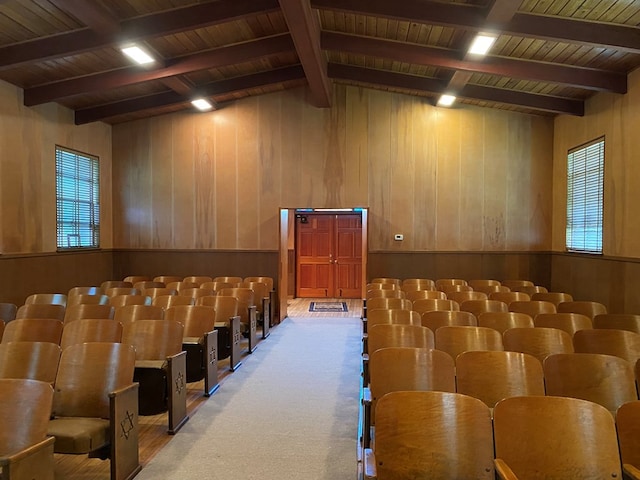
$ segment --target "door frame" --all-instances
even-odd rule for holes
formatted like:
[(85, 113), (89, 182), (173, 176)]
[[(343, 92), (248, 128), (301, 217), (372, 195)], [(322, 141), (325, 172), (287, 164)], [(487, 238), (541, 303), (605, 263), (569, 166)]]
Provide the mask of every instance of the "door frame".
[(294, 241), (292, 246), (294, 254), (293, 258), (295, 263), (295, 249), (297, 248), (295, 240), (295, 215), (297, 210), (305, 210), (309, 213), (351, 213), (357, 212), (361, 214), (362, 218), (362, 264), (361, 281), (362, 289), (361, 296), (364, 298), (366, 286), (367, 272), (368, 232), (368, 207), (360, 207), (333, 209), (320, 208), (316, 209), (304, 207), (297, 207), (295, 208), (280, 208), (279, 213), (279, 259), (278, 284), (279, 320), (285, 320), (287, 313), (288, 287), (289, 279), (289, 252), (290, 240), (293, 234)]

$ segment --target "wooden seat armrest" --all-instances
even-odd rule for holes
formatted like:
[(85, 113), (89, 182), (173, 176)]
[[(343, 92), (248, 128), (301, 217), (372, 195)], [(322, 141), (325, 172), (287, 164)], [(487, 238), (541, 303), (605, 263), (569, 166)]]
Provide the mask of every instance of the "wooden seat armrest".
[(372, 405), (371, 391), (369, 387), (364, 387), (362, 397), (363, 410), (362, 419), (362, 443), (364, 448), (367, 449), (371, 446), (371, 403)]
[(495, 468), (496, 470), (497, 478), (503, 480), (517, 480), (518, 477), (514, 473), (504, 460), (497, 458), (494, 461)]
[(363, 466), (364, 474), (364, 480), (373, 479), (377, 479), (377, 472), (375, 455), (372, 449), (368, 448), (364, 450), (364, 462)]
[(626, 478), (634, 480), (640, 480), (640, 469), (630, 464), (623, 464), (623, 477)]
[(363, 365), (362, 371), (363, 379), (363, 385), (369, 385), (369, 355), (365, 353), (365, 354), (362, 355)]
[(111, 479), (131, 479), (142, 469), (139, 460), (139, 435), (138, 412), (138, 395), (139, 383), (135, 382), (127, 386), (114, 391), (109, 394), (110, 402), (110, 436), (111, 440), (110, 451), (110, 457)]
[(168, 414), (168, 433), (175, 434), (184, 424), (188, 419), (186, 404), (186, 351), (182, 351), (167, 357), (167, 368)]

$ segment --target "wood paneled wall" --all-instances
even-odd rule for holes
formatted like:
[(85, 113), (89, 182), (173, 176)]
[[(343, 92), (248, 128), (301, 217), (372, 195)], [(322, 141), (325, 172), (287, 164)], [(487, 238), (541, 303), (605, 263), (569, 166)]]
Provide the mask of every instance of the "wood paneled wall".
[[(369, 251), (547, 251), (551, 244), (551, 214), (552, 120), (484, 108), (441, 109), (414, 97), (335, 84), (332, 109), (317, 109), (307, 102), (304, 89), (280, 92), (238, 101), (215, 112), (174, 114), (113, 126), (114, 247), (128, 249), (196, 249), (272, 251), (278, 249), (278, 208), (283, 207), (370, 207)], [(394, 233), (403, 233), (404, 242), (393, 241)]]
[(107, 249), (112, 247), (111, 186), (111, 127), (103, 123), (94, 123), (83, 126), (74, 126), (73, 111), (52, 103), (30, 108), (23, 106), (22, 90), (0, 80), (0, 198), (0, 254), (56, 252), (56, 216), (55, 149), (56, 144), (100, 157), (102, 184), (100, 201), (103, 214), (101, 220), (101, 246)]

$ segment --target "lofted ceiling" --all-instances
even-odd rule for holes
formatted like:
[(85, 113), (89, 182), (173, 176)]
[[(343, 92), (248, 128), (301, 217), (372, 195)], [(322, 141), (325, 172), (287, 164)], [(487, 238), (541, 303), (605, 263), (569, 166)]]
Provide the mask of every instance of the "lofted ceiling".
[[(26, 107), (55, 101), (75, 111), (77, 125), (97, 121), (116, 123), (192, 108), (190, 99), (204, 95), (221, 106), (244, 97), (307, 85), (310, 101), (319, 108), (331, 107), (333, 84), (355, 85), (436, 99), (444, 92), (456, 93), (459, 103), (518, 111), (537, 115), (584, 114), (584, 100), (598, 92), (627, 93), (627, 75), (640, 65), (640, 0), (625, 0), (339, 0), (0, 0), (0, 79), (23, 88)], [(132, 66), (119, 48), (133, 41), (146, 48), (158, 59), (149, 67)], [(477, 32), (499, 34), (488, 56), (479, 59), (465, 52)]]

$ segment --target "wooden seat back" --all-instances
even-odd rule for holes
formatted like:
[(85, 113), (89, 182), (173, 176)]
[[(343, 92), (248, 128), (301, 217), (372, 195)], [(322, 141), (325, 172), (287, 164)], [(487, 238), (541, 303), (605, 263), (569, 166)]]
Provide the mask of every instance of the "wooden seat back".
[(46, 439), (47, 430), (53, 399), (53, 389), (49, 383), (30, 379), (12, 379), (2, 378), (0, 382), (0, 427), (0, 457), (5, 457), (22, 451), (42, 442)]
[(626, 330), (606, 329), (589, 329), (577, 331), (574, 335), (573, 344), (576, 352), (581, 353), (598, 353), (612, 355), (623, 358), (628, 361), (633, 365), (640, 359), (640, 334)]
[(525, 313), (529, 315), (535, 320), (535, 318), (538, 314), (549, 313), (556, 313), (556, 307), (553, 303), (544, 301), (534, 300), (528, 301), (514, 301), (509, 304), (509, 311), (517, 312), (521, 313)]
[(381, 348), (392, 347), (408, 347), (433, 349), (435, 344), (433, 332), (426, 327), (410, 325), (382, 324), (368, 328), (368, 352), (370, 354)]
[[(376, 410), (375, 465), (378, 479), (390, 479), (426, 478), (425, 471), (432, 478), (452, 478), (486, 480), (494, 480), (493, 455), (493, 438), (489, 408), (477, 399), (456, 393), (444, 392), (392, 392), (379, 399)], [(367, 459), (365, 470), (373, 465), (375, 461)]]
[(531, 295), (531, 300), (535, 300), (548, 301), (555, 304), (556, 308), (560, 303), (565, 302), (569, 302), (573, 301), (572, 295), (562, 292), (537, 292), (532, 294)]
[(123, 326), (129, 323), (143, 319), (162, 320), (164, 317), (164, 310), (162, 307), (155, 305), (127, 305), (122, 307), (117, 308), (114, 315), (114, 320), (121, 322)]
[(26, 304), (18, 307), (15, 319), (24, 318), (48, 318), (63, 321), (66, 309), (65, 306), (56, 304)]
[(152, 298), (145, 295), (139, 294), (135, 295), (123, 294), (125, 295), (120, 294), (110, 297), (110, 305), (117, 309), (124, 306), (129, 305), (152, 305)]
[(401, 285), (401, 281), (399, 278), (389, 277), (377, 277), (372, 279), (371, 278), (370, 283), (382, 283), (393, 284), (399, 286)]
[(243, 282), (256, 282), (265, 283), (267, 286), (267, 291), (269, 292), (274, 291), (274, 281), (273, 277), (263, 276), (249, 276), (244, 278)]
[(109, 297), (105, 294), (99, 293), (101, 294), (80, 294), (74, 295), (68, 298), (66, 306), (68, 310), (72, 306), (83, 304), (98, 305), (108, 305), (109, 301)]
[(411, 291), (420, 290), (436, 290), (435, 283), (432, 279), (422, 278), (410, 278), (402, 280), (401, 289), (407, 292)]
[(544, 376), (542, 366), (536, 358), (528, 354), (518, 352), (502, 351), (469, 351), (461, 353), (457, 358), (456, 367), (457, 392), (478, 398), (492, 409), (498, 401), (508, 397), (526, 395), (545, 395)]
[(567, 332), (572, 337), (577, 330), (588, 329), (593, 328), (592, 322), (590, 318), (584, 315), (575, 313), (549, 313), (545, 314), (539, 314), (534, 318), (534, 327), (543, 327), (558, 328)]
[[(64, 320), (64, 324), (86, 318), (103, 319), (113, 319), (115, 314), (115, 308), (109, 304), (75, 304), (67, 307), (65, 314)], [(104, 297), (108, 299), (105, 295)]]
[(375, 325), (382, 324), (404, 324), (422, 326), (420, 313), (411, 310), (397, 309), (374, 309), (368, 311), (367, 318), (367, 322), (368, 328)]
[(401, 309), (412, 310), (412, 302), (405, 298), (371, 298), (366, 301), (367, 310), (378, 309)]
[(457, 356), (463, 352), (477, 350), (504, 350), (503, 346), (502, 337), (498, 331), (489, 328), (474, 326), (444, 326), (437, 329), (435, 333), (435, 348), (447, 352), (456, 361)]
[(195, 299), (189, 296), (183, 295), (159, 295), (152, 299), (152, 305), (161, 307), (166, 310), (173, 306), (182, 305), (195, 305)]
[(616, 329), (632, 331), (632, 332), (640, 334), (640, 315), (636, 314), (627, 314), (621, 313), (613, 314), (609, 313), (607, 314), (599, 314), (594, 316), (593, 321), (593, 327), (599, 329)]
[(411, 291), (405, 291), (406, 298), (412, 301), (412, 302), (416, 301), (420, 299), (447, 299), (447, 295), (443, 292), (438, 290), (413, 290)]
[(579, 313), (585, 315), (591, 319), (598, 315), (607, 313), (607, 309), (605, 305), (601, 303), (593, 301), (570, 301), (566, 302), (559, 303), (557, 310), (562, 313)]
[(243, 278), (238, 276), (218, 276), (213, 278), (214, 283), (215, 282), (222, 282), (229, 283), (233, 285), (243, 282)]
[(201, 283), (196, 282), (178, 281), (176, 282), (170, 282), (165, 285), (167, 289), (168, 288), (175, 290), (179, 294), (184, 290), (188, 289), (199, 288)]
[(534, 326), (533, 320), (530, 315), (524, 313), (510, 312), (483, 312), (478, 317), (478, 325), (485, 327), (492, 328), (498, 331), (502, 334), (507, 330), (511, 328), (533, 328)]
[(12, 342), (47, 342), (59, 345), (63, 329), (63, 321), (52, 319), (44, 319), (22, 318), (8, 323), (5, 327), (1, 342), (3, 343)]
[(167, 285), (173, 282), (180, 282), (183, 280), (183, 276), (168, 275), (162, 275), (152, 278), (152, 281), (165, 283), (163, 284)]
[(600, 404), (613, 413), (625, 402), (637, 400), (638, 398), (633, 367), (629, 362), (619, 357), (602, 354), (577, 353), (557, 354), (547, 356), (543, 363), (547, 395), (564, 396), (587, 400)]
[(270, 291), (266, 283), (260, 282), (243, 282), (237, 285), (242, 288), (248, 288), (254, 291), (254, 298), (257, 311), (262, 315), (264, 309), (264, 305), (263, 303), (264, 299), (269, 298)]
[(183, 282), (187, 282), (197, 284), (199, 287), (202, 283), (214, 281), (213, 280), (212, 276), (203, 275), (191, 275), (193, 276), (188, 276), (183, 279)]
[(369, 373), (372, 404), (371, 409), (371, 425), (375, 424), (375, 408), (378, 400), (388, 393), (398, 391), (432, 391), (455, 392), (455, 366), (452, 358), (444, 352), (432, 349), (400, 347), (390, 347), (376, 350), (371, 354), (369, 362)]
[(134, 282), (133, 287), (139, 290), (144, 293), (145, 290), (155, 288), (166, 288), (166, 286), (164, 282), (160, 282), (149, 280), (145, 280), (147, 281)]
[(400, 286), (394, 283), (368, 283), (366, 286), (366, 291), (373, 290), (392, 290), (401, 289)]
[(135, 346), (135, 351), (136, 361), (155, 360), (163, 360), (182, 351), (182, 346), (184, 327), (180, 322), (173, 320), (165, 320), (161, 321), (151, 320), (137, 320), (123, 325), (122, 343)]
[(0, 321), (7, 323), (15, 319), (16, 317), (18, 307), (15, 304), (7, 302), (0, 302)]
[(77, 286), (73, 287), (68, 291), (67, 296), (68, 302), (73, 296), (80, 295), (98, 295), (103, 293), (102, 289), (98, 286)]
[(477, 317), (481, 314), (487, 312), (508, 312), (508, 305), (502, 301), (486, 299), (487, 300), (471, 300), (463, 301), (460, 305), (460, 310), (463, 311), (469, 312)]
[(637, 475), (640, 468), (640, 400), (636, 400), (622, 405), (616, 412), (616, 421), (619, 444), (620, 454), (624, 470), (629, 470), (635, 467), (635, 474)]
[(112, 287), (106, 289), (105, 293), (109, 298), (114, 297), (120, 295), (141, 295), (141, 291), (139, 289), (131, 287)]
[(474, 288), (469, 285), (465, 284), (453, 284), (451, 285), (445, 284), (438, 287), (438, 290), (443, 292), (448, 295), (451, 293), (460, 292), (472, 292)]
[(165, 320), (174, 320), (180, 322), (184, 328), (184, 337), (202, 337), (206, 332), (210, 332), (214, 330), (216, 319), (216, 310), (212, 307), (208, 306), (182, 305), (177, 305), (167, 309), (165, 315)]
[(232, 288), (235, 284), (230, 282), (214, 281), (210, 282), (205, 282), (200, 285), (200, 288), (203, 289), (214, 290), (212, 291), (217, 292), (220, 290), (224, 288)]
[(60, 346), (64, 349), (72, 345), (88, 342), (100, 342), (117, 343), (121, 342), (123, 327), (121, 323), (112, 319), (85, 318), (64, 324)]
[(370, 289), (366, 291), (365, 298), (369, 299), (376, 298), (406, 298), (406, 294), (403, 290), (392, 288), (394, 289)]
[(477, 289), (490, 286), (492, 287), (497, 286), (501, 286), (501, 282), (499, 280), (491, 279), (472, 279), (474, 280), (469, 280), (468, 283), (474, 290), (479, 290)]
[(533, 282), (529, 280), (519, 279), (507, 279), (501, 281), (501, 284), (508, 287), (512, 290), (516, 287), (525, 286), (534, 286)]
[(505, 350), (527, 353), (533, 355), (542, 363), (549, 354), (562, 353), (573, 353), (574, 349), (571, 336), (566, 332), (562, 330), (554, 328), (541, 327), (531, 328), (525, 327), (523, 328), (513, 328), (506, 330), (503, 334), (503, 341)]
[(421, 315), (426, 312), (431, 311), (443, 310), (446, 311), (460, 311), (459, 305), (457, 302), (448, 299), (444, 300), (440, 299), (420, 299), (413, 302), (412, 306), (412, 310), (419, 312)]
[(440, 310), (436, 310), (434, 311), (427, 311), (421, 315), (421, 325), (430, 329), (435, 333), (437, 329), (443, 326), (477, 326), (477, 320), (475, 316), (469, 312)]
[(66, 306), (67, 302), (67, 295), (58, 293), (36, 293), (28, 296), (25, 300), (25, 305), (32, 304), (61, 305)]
[(494, 412), (494, 426), (496, 470), (510, 469), (518, 478), (550, 478), (592, 479), (621, 478), (620, 459), (613, 416), (603, 407), (595, 403), (579, 399), (551, 396), (527, 396), (508, 398), (497, 403)]
[(133, 288), (133, 283), (127, 281), (117, 280), (108, 280), (101, 283), (100, 287), (102, 291), (106, 293), (108, 289), (115, 288)]
[(536, 293), (545, 293), (549, 291), (546, 287), (538, 285), (527, 285), (523, 286), (514, 287), (511, 291), (521, 292), (525, 293), (531, 296)]
[(149, 288), (142, 289), (142, 294), (149, 297), (153, 299), (154, 298), (161, 295), (176, 295), (179, 293), (174, 289), (166, 287), (151, 287)]
[(213, 307), (216, 313), (216, 323), (223, 323), (227, 326), (229, 326), (230, 318), (238, 316), (239, 312), (239, 302), (236, 297), (228, 296), (207, 296), (196, 299), (196, 305), (199, 305)]
[(151, 280), (149, 276), (145, 275), (129, 275), (131, 276), (127, 276), (122, 280), (125, 282), (132, 283), (130, 284), (134, 285), (138, 283)]
[(453, 285), (460, 285), (467, 286), (468, 284), (467, 280), (456, 278), (440, 278), (435, 281), (436, 290), (437, 289), (441, 291), (442, 287)]
[(509, 291), (511, 292), (493, 292), (488, 295), (489, 300), (497, 300), (506, 303), (508, 306), (511, 302), (520, 301), (529, 301), (531, 297), (527, 294), (522, 292)]
[(55, 384), (55, 392), (53, 406), (54, 415), (58, 417), (85, 417), (110, 418), (109, 399), (109, 394), (132, 383), (135, 363), (135, 351), (133, 345), (121, 343), (92, 342), (72, 345), (62, 351), (61, 357)]
[(466, 301), (473, 300), (488, 300), (488, 297), (486, 293), (477, 291), (460, 291), (456, 292), (450, 292), (446, 294), (448, 299), (452, 300), (460, 304)]
[(53, 384), (55, 380), (61, 353), (61, 349), (59, 345), (48, 342), (28, 342), (14, 342), (0, 343), (0, 378), (10, 378), (38, 380), (46, 383)]

